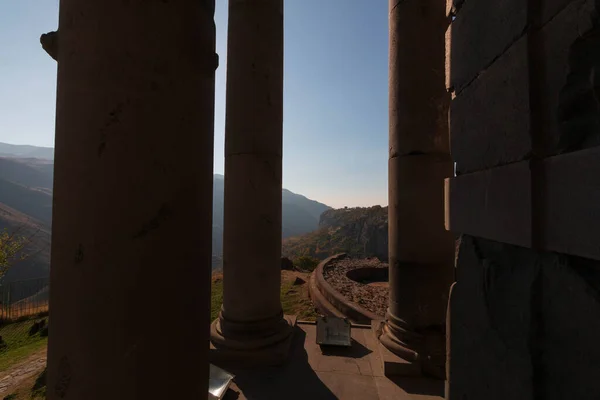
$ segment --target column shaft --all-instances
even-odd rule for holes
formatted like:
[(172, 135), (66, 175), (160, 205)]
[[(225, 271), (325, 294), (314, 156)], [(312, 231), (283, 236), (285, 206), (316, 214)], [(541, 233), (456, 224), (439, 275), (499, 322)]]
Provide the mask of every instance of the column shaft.
[(428, 360), (439, 357), (443, 369), (444, 347), (443, 334), (448, 291), (453, 279), (453, 236), (444, 228), (444, 178), (453, 175), (453, 164), (450, 157), (447, 118), (449, 95), (446, 91), (444, 74), (445, 32), (448, 25), (444, 3), (437, 0), (390, 0), (389, 105), (390, 141), (389, 170), (389, 234), (390, 300), (386, 325), (380, 341), (393, 352), (410, 361)]
[(222, 311), (213, 332), (213, 342), (235, 348), (251, 349), (269, 345), (289, 336), (289, 327), (283, 318), (280, 295), (282, 168), (283, 82), (283, 0), (263, 0), (247, 1), (231, 0), (229, 4), (228, 46), (226, 108), (224, 230), (223, 253), (224, 294)]
[(53, 216), (49, 347), (48, 354), (48, 399), (124, 399), (167, 398), (180, 399), (207, 398), (208, 356), (211, 244), (214, 101), (216, 57), (215, 50), (214, 1), (182, 0), (177, 1), (61, 0), (60, 4)]

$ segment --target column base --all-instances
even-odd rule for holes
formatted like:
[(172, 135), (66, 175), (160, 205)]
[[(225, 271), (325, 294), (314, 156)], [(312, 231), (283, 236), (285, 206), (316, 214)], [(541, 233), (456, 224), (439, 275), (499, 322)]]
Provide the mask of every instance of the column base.
[[(397, 345), (396, 341), (391, 338), (386, 327), (385, 321), (381, 320), (374, 320), (371, 325), (375, 336), (379, 339), (377, 349), (381, 360), (383, 364), (384, 375), (389, 377), (394, 376), (409, 376), (413, 377), (422, 375), (422, 371), (420, 363), (418, 359), (418, 354), (402, 345)], [(395, 349), (391, 351), (390, 347)]]
[(209, 361), (215, 365), (224, 366), (231, 365), (238, 367), (276, 366), (284, 363), (288, 358), (293, 338), (293, 330), (296, 324), (296, 316), (285, 315), (276, 330), (267, 336), (257, 336), (255, 331), (250, 329), (246, 337), (243, 332), (238, 330), (235, 335), (224, 334), (221, 328), (222, 321), (220, 317), (211, 324), (211, 338), (209, 354)]
[(378, 321), (379, 325), (375, 327), (382, 348), (381, 355), (384, 366), (384, 375), (389, 376), (405, 376), (426, 375), (438, 379), (445, 380), (445, 356), (444, 335), (436, 332), (432, 334), (422, 335), (410, 332), (394, 324), (388, 314), (388, 321)]

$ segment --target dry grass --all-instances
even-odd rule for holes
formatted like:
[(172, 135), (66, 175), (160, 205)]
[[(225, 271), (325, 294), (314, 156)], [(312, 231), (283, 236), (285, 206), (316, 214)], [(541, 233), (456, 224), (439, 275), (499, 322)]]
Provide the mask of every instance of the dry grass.
[(223, 278), (222, 273), (214, 273), (212, 278), (211, 293), (211, 321), (214, 321), (218, 316), (223, 300)]
[[(284, 313), (290, 315), (295, 315), (302, 320), (315, 320), (318, 314), (316, 313), (315, 308), (310, 299), (308, 289), (309, 274), (292, 271), (282, 271), (281, 300)], [(212, 280), (211, 305), (211, 320), (217, 319), (223, 299), (223, 278), (222, 273), (214, 273)], [(306, 283), (294, 285), (297, 278), (301, 279)]]
[[(291, 271), (282, 271), (281, 300), (284, 313), (290, 315), (296, 315), (299, 320), (316, 320), (318, 314), (310, 298), (308, 290), (308, 285), (310, 274)], [(298, 278), (304, 281), (304, 283), (295, 285), (294, 283)]]

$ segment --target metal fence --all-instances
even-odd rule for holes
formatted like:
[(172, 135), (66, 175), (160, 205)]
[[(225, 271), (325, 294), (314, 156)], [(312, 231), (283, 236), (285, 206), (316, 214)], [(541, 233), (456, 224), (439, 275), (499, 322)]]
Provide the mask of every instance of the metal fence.
[(38, 341), (47, 335), (48, 329), (47, 325), (49, 305), (49, 278), (41, 278), (6, 283), (0, 282), (0, 353)]

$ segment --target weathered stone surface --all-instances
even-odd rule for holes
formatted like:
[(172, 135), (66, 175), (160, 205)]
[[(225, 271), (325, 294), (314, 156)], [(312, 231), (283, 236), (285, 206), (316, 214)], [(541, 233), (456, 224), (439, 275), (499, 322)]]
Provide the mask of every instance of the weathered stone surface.
[(457, 281), (452, 292), (451, 312), (452, 318), (450, 337), (451, 346), (450, 373), (450, 392), (446, 395), (449, 400), (477, 399), (496, 400), (514, 399), (521, 400), (533, 400), (533, 372), (529, 346), (533, 313), (531, 298), (539, 271), (535, 256), (531, 251), (518, 247), (466, 236), (462, 238), (457, 267)]
[[(228, 26), (228, 67), (226, 95), (227, 104), (225, 146), (226, 157), (238, 154), (275, 155), (281, 158), (283, 138), (281, 132), (283, 121), (283, 50), (283, 34), (279, 34), (283, 28), (283, 2), (275, 0), (237, 1), (229, 3)], [(238, 132), (235, 134), (227, 134), (227, 132)], [(262, 122), (265, 117), (268, 122)]]
[(50, 31), (52, 32), (45, 33), (40, 36), (40, 43), (42, 47), (53, 60), (57, 61), (58, 57), (58, 38), (59, 36), (57, 31)]
[(450, 333), (451, 353), (449, 375), (449, 399), (530, 399), (534, 398), (553, 399), (596, 399), (600, 391), (600, 365), (596, 362), (600, 357), (600, 346), (596, 343), (600, 332), (600, 264), (596, 261), (548, 253), (540, 253), (519, 247), (507, 245), (465, 235), (462, 240), (457, 267), (457, 282), (452, 292)]
[(422, 369), (419, 363), (411, 362), (407, 361), (393, 353), (380, 343), (377, 349), (382, 360), (383, 365), (384, 375), (388, 377), (400, 376), (407, 377), (417, 377), (422, 375)]
[[(402, 319), (398, 323), (419, 331), (424, 328), (444, 325), (444, 320), (448, 291), (453, 279), (454, 239), (452, 233), (446, 231), (444, 225), (444, 179), (452, 175), (452, 163), (448, 156), (419, 155), (394, 158), (389, 161), (390, 180), (389, 191), (389, 236), (390, 248), (389, 255), (390, 307), (388, 313), (388, 321)], [(422, 289), (426, 281), (427, 290)]]
[[(208, 371), (207, 347), (210, 293), (211, 230), (215, 73), (215, 28), (213, 16), (197, 1), (155, 2), (144, 4), (120, 1), (93, 0), (60, 2), (56, 124), (51, 265), (50, 272), (51, 333), (48, 350), (47, 398), (51, 400), (74, 399), (196, 398), (206, 396)], [(160, 316), (168, 316), (169, 329), (146, 328)], [(159, 290), (167, 297), (148, 306)]]
[(393, 352), (408, 361), (420, 358), (424, 370), (433, 371), (444, 365), (445, 354), (443, 339), (443, 330), (448, 291), (453, 279), (454, 237), (444, 226), (444, 179), (453, 175), (453, 163), (448, 155), (413, 155), (389, 159), (389, 264), (390, 304), (386, 318), (386, 327), (381, 338), (382, 343)]
[(390, 249), (390, 269), (392, 263), (399, 261), (403, 262), (442, 263), (453, 259), (454, 249), (454, 241), (451, 234), (445, 231), (444, 220), (444, 179), (453, 175), (453, 166), (449, 156), (423, 155), (417, 155), (389, 159), (389, 216), (388, 220)]
[[(449, 23), (443, 3), (437, 0), (402, 1), (390, 0), (389, 124), (389, 206), (388, 210), (390, 303), (381, 342), (387, 349), (409, 361), (415, 361), (418, 350), (423, 370), (431, 371), (444, 364), (445, 355), (443, 340), (435, 340), (443, 337), (444, 316), (448, 289), (452, 281), (453, 237), (444, 227), (444, 179), (453, 175), (453, 164), (449, 154), (448, 115), (450, 96), (445, 87), (445, 34)], [(407, 337), (419, 337), (409, 344)]]
[(506, 49), (523, 34), (527, 25), (527, 2), (522, 0), (506, 0), (502, 1), (465, 1), (452, 25), (452, 46), (451, 85), (455, 90), (460, 91), (482, 71), (492, 64), (494, 60), (502, 55)]
[(569, 3), (573, 4), (579, 2), (578, 0), (545, 0), (540, 3), (541, 9), (539, 10), (540, 14), (540, 24), (543, 25), (552, 19), (566, 7), (569, 6)]
[(448, 190), (447, 199), (449, 207), (446, 224), (446, 228), (456, 233), (463, 233), (520, 246), (530, 247), (532, 243), (531, 190), (531, 175), (529, 162), (525, 161), (517, 163), (463, 175), (448, 179)]
[(573, 257), (550, 257), (543, 263), (539, 302), (539, 316), (542, 326), (535, 342), (536, 346), (534, 359), (540, 374), (541, 384), (538, 388), (540, 398), (551, 400), (568, 399), (577, 399), (590, 400), (597, 399), (600, 394), (600, 363), (600, 346), (597, 341), (600, 336), (600, 287), (597, 277), (600, 270), (600, 263)]
[(543, 201), (543, 205), (536, 205), (541, 211), (541, 227), (531, 227), (533, 222), (531, 212), (533, 206), (531, 196), (531, 175), (528, 162), (522, 162), (479, 172), (461, 175), (447, 180), (446, 228), (456, 232), (460, 232), (527, 247), (531, 246), (532, 229), (542, 229), (543, 248), (548, 251), (554, 251), (596, 259), (600, 259), (600, 245), (597, 240), (600, 235), (600, 221), (597, 216), (596, 207), (600, 202), (600, 191), (597, 176), (600, 170), (600, 148), (596, 147), (547, 158), (542, 163), (542, 175), (544, 179), (543, 192), (540, 197)]
[(545, 159), (543, 163), (543, 173), (545, 177), (545, 181), (543, 198), (544, 202), (542, 218), (544, 230), (544, 248), (550, 251), (555, 251), (600, 260), (600, 216), (598, 212), (600, 201), (600, 147), (593, 148), (565, 154)]
[(600, 58), (596, 50), (600, 45), (600, 35), (593, 31), (593, 19), (597, 17), (598, 9), (597, 0), (579, 0), (573, 2), (563, 10), (539, 32), (535, 34), (534, 39), (541, 49), (543, 67), (538, 71), (541, 81), (539, 97), (541, 116), (541, 126), (544, 138), (540, 151), (542, 155), (551, 155), (564, 150), (568, 151), (600, 144), (600, 106), (596, 99), (595, 90), (598, 79), (596, 75), (600, 67)]
[(600, 45), (600, 31), (598, 13), (598, 4), (589, 0), (579, 7), (580, 18), (578, 22), (580, 35), (570, 47), (569, 62), (569, 73), (566, 79), (566, 84), (562, 89), (559, 97), (558, 118), (560, 126), (559, 150), (564, 151), (571, 151), (600, 145), (600, 96), (598, 92), (600, 85), (600, 56), (598, 52)]
[(240, 321), (266, 320), (281, 313), (280, 295), (281, 265), (281, 158), (276, 156), (245, 154), (234, 156), (226, 156), (225, 163), (226, 178), (225, 193), (223, 272), (225, 285), (223, 302), (224, 312), (231, 320)]
[(217, 349), (210, 357), (240, 357), (240, 361), (262, 363), (264, 359), (282, 363), (287, 354), (280, 344), (288, 340), (292, 330), (289, 320), (284, 319), (280, 298), (281, 274), (282, 191), (283, 90), (283, 0), (262, 0), (257, 2), (229, 1), (228, 28), (227, 105), (226, 110), (223, 255), (223, 304), (218, 318), (211, 327), (211, 340)]
[(445, 89), (444, 64), (444, 53), (445, 45), (444, 34), (448, 25), (443, 6), (439, 0), (402, 1), (390, 0), (389, 33), (389, 157), (420, 153), (449, 153), (449, 145), (447, 111), (449, 106), (450, 96)]
[[(488, 69), (484, 72), (466, 89), (457, 95), (451, 104), (450, 115), (452, 156), (456, 163), (457, 173), (466, 173), (524, 160), (531, 153), (528, 56), (526, 38), (522, 38)], [(456, 57), (452, 48), (452, 58)]]
[[(256, 338), (248, 333), (248, 340), (243, 340), (238, 343), (234, 343), (235, 337), (228, 336), (224, 337), (217, 319), (211, 326), (208, 360), (212, 363), (228, 370), (233, 367), (242, 368), (252, 368), (270, 366), (280, 366), (287, 360), (290, 354), (290, 348), (294, 339), (292, 334), (279, 335), (280, 340), (270, 343), (268, 336), (264, 341), (263, 346), (255, 346)], [(283, 318), (287, 326), (294, 330), (297, 320), (295, 316), (284, 315)], [(222, 343), (230, 344), (223, 346)], [(220, 337), (221, 340), (215, 340)]]

